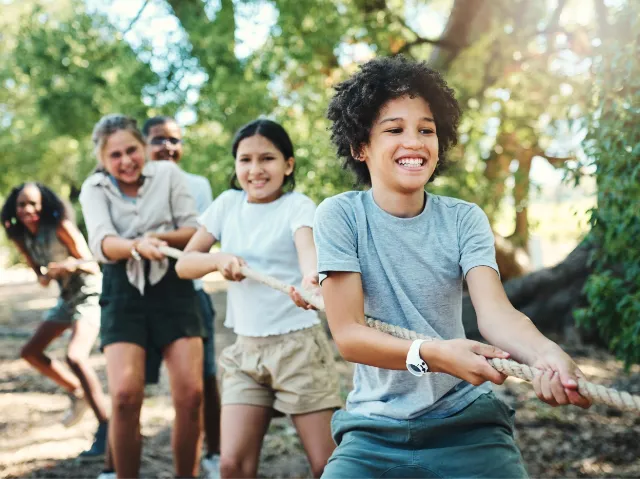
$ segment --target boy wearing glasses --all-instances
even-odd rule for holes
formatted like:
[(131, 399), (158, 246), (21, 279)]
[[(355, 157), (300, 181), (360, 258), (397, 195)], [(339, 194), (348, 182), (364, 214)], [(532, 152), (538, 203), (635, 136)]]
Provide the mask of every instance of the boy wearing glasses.
[[(211, 300), (208, 294), (204, 292), (201, 280), (194, 280), (194, 284), (198, 297), (209, 339), (204, 347), (204, 429), (207, 448), (207, 452), (202, 461), (202, 466), (207, 477), (212, 478), (219, 477), (220, 402), (216, 378), (214, 347), (214, 334), (213, 325), (215, 314)], [(183, 151), (182, 130), (173, 118), (164, 116), (157, 116), (147, 120), (142, 128), (142, 132), (146, 139), (149, 159), (153, 161), (164, 160), (172, 161), (178, 165), (182, 157)], [(184, 172), (199, 214), (203, 213), (213, 201), (212, 192), (209, 181), (202, 176)], [(159, 374), (159, 362), (148, 361), (147, 368), (147, 383), (157, 383)]]

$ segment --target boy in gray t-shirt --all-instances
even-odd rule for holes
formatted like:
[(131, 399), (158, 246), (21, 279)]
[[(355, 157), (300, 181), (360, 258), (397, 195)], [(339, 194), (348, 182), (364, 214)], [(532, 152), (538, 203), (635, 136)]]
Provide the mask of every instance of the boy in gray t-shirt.
[[(424, 189), (446, 161), (445, 152), (456, 143), (460, 110), (454, 95), (440, 75), (423, 64), (397, 57), (373, 59), (348, 80), (339, 85), (328, 111), (337, 152), (370, 190), (348, 192), (326, 200), (317, 209), (314, 230), (322, 288), (329, 324), (335, 341), (344, 358), (356, 364), (353, 389), (347, 400), (347, 410), (334, 414), (333, 433), (338, 446), (327, 465), (323, 477), (392, 477), (525, 477), (526, 472), (513, 438), (513, 411), (494, 397), (489, 381), (500, 385), (506, 378), (490, 366), (486, 359), (511, 357), (546, 371), (533, 381), (537, 395), (550, 405), (573, 404), (588, 408), (589, 402), (577, 392), (577, 378), (583, 376), (571, 358), (536, 329), (529, 319), (511, 306), (501, 285), (495, 259), (494, 240), (487, 217), (478, 206), (463, 201), (426, 193)], [(462, 285), (466, 278), (481, 333), (493, 346), (465, 339), (462, 323)], [(364, 326), (365, 315), (439, 338), (432, 342), (401, 340)]]

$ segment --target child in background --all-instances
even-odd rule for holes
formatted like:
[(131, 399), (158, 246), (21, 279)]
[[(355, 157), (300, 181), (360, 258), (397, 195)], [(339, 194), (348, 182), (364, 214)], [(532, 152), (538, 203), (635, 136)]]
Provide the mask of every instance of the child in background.
[[(67, 391), (71, 402), (70, 410), (62, 421), (68, 428), (80, 421), (89, 404), (99, 423), (92, 447), (80, 456), (102, 455), (105, 451), (108, 419), (105, 399), (99, 379), (89, 363), (89, 354), (98, 334), (100, 322), (100, 311), (98, 303), (101, 289), (100, 282), (100, 272), (97, 263), (91, 261), (91, 255), (85, 239), (75, 225), (68, 218), (65, 207), (59, 197), (47, 187), (39, 183), (26, 183), (12, 189), (2, 209), (1, 219), (8, 238), (15, 244), (37, 276), (39, 283), (46, 288), (52, 279), (57, 281), (60, 289), (60, 297), (56, 306), (45, 314), (44, 320), (21, 351), (21, 356), (40, 372), (54, 381)], [(48, 345), (69, 328), (72, 332), (66, 357), (71, 373), (56, 360), (48, 357), (44, 352)], [(78, 260), (86, 260), (86, 264), (78, 264)]]
[[(316, 255), (312, 232), (315, 205), (308, 197), (291, 191), (295, 185), (293, 147), (286, 131), (278, 123), (261, 119), (247, 124), (238, 131), (233, 142), (232, 153), (235, 159), (235, 173), (231, 182), (232, 189), (221, 194), (200, 218), (201, 226), (188, 245), (176, 268), (180, 277), (194, 279), (218, 270), (229, 280), (226, 325), (233, 328), (238, 336), (236, 343), (223, 351), (220, 361), (222, 370), (221, 477), (256, 477), (262, 441), (274, 412), (290, 415), (300, 436), (315, 477), (319, 477), (334, 447), (330, 434), (330, 420), (334, 409), (341, 406), (333, 354), (317, 315), (295, 290), (291, 290), (291, 299), (281, 293), (242, 276), (240, 267), (246, 264), (258, 271), (275, 277), (289, 284), (301, 285), (306, 288), (317, 288)], [(208, 251), (218, 240), (223, 252), (212, 254)]]
[(172, 441), (176, 474), (181, 477), (194, 477), (198, 472), (202, 394), (202, 339), (206, 336), (192, 282), (182, 280), (175, 275), (174, 262), (164, 256), (158, 248), (165, 245), (183, 249), (197, 228), (195, 206), (182, 172), (171, 162), (145, 162), (145, 141), (134, 120), (122, 115), (107, 115), (97, 123), (93, 132), (95, 151), (101, 168), (83, 183), (80, 199), (89, 236), (89, 244), (95, 256), (103, 263), (103, 291), (101, 299), (101, 341), (107, 361), (107, 374), (112, 403), (112, 418), (110, 422), (110, 447), (118, 477), (138, 477), (142, 442), (139, 431), (140, 412), (144, 395), (146, 351), (161, 351), (168, 370), (175, 413)]
[[(513, 436), (513, 411), (493, 395), (490, 382), (501, 384), (506, 378), (490, 366), (486, 358), (512, 358), (545, 371), (533, 383), (538, 396), (551, 405), (572, 403), (586, 408), (590, 403), (577, 392), (578, 367), (560, 347), (543, 336), (526, 316), (514, 309), (504, 293), (495, 260), (494, 238), (486, 215), (474, 204), (425, 192), (425, 186), (435, 178), (446, 159), (446, 151), (456, 143), (460, 110), (453, 93), (439, 74), (422, 63), (395, 57), (374, 59), (339, 87), (327, 110), (338, 154), (370, 190), (347, 192), (325, 200), (318, 208), (314, 230), (327, 317), (336, 344), (345, 359), (355, 363), (354, 387), (347, 400), (347, 411), (337, 411), (332, 424), (337, 446), (323, 474), (326, 478), (398, 477), (526, 477), (526, 471)], [(465, 278), (477, 316), (480, 332), (492, 346), (465, 339), (462, 321), (462, 289)], [(437, 338), (433, 342), (402, 340), (365, 326), (365, 315)]]
[[(214, 328), (215, 312), (210, 296), (204, 291), (202, 280), (194, 280), (194, 285), (198, 299), (208, 339), (204, 344), (203, 380), (204, 384), (204, 434), (206, 445), (206, 453), (201, 462), (202, 466), (207, 478), (212, 479), (219, 478), (220, 431), (220, 401), (216, 377)], [(153, 161), (167, 160), (179, 164), (182, 158), (183, 150), (182, 132), (180, 127), (173, 118), (164, 116), (157, 116), (146, 121), (141, 130), (146, 139), (148, 156)], [(188, 184), (189, 190), (195, 201), (197, 213), (202, 214), (213, 201), (211, 186), (205, 177), (189, 173), (183, 172)], [(147, 384), (158, 377), (159, 361), (156, 365), (147, 365)], [(155, 372), (155, 378), (149, 377), (151, 372)]]

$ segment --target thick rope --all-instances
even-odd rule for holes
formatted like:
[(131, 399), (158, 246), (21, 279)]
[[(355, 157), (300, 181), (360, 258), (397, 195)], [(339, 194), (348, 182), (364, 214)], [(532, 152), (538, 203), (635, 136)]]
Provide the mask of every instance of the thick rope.
[[(640, 412), (640, 396), (635, 395), (579, 379), (578, 384), (578, 393), (596, 403), (602, 403), (623, 410)], [(533, 379), (535, 374), (543, 371), (508, 359), (487, 358), (488, 362), (497, 370), (506, 375), (516, 377), (530, 383)], [(436, 339), (396, 325), (365, 317), (367, 326), (398, 338), (411, 340), (424, 339), (432, 341)], [(243, 265), (240, 272), (246, 277), (259, 282), (287, 294), (292, 287), (277, 279), (255, 271)], [(313, 295), (306, 291), (298, 289), (297, 290), (304, 300), (321, 311), (325, 310), (324, 303), (321, 297)], [(179, 249), (161, 246), (160, 250), (163, 254), (178, 259), (182, 253)]]

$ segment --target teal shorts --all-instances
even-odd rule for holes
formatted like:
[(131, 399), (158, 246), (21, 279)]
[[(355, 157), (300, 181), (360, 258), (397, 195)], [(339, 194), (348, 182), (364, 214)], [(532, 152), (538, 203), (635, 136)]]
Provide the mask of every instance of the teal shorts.
[(101, 312), (98, 295), (91, 295), (78, 304), (73, 305), (59, 297), (56, 305), (45, 313), (43, 317), (44, 321), (63, 323), (70, 326), (74, 321), (82, 321), (99, 328), (100, 324)]
[(337, 446), (324, 470), (322, 479), (350, 478), (528, 478), (521, 455), (514, 441), (514, 411), (491, 393), (482, 395), (463, 410), (447, 418), (418, 418), (410, 420), (384, 419), (351, 414), (343, 410), (335, 412), (332, 421), (332, 432)]

